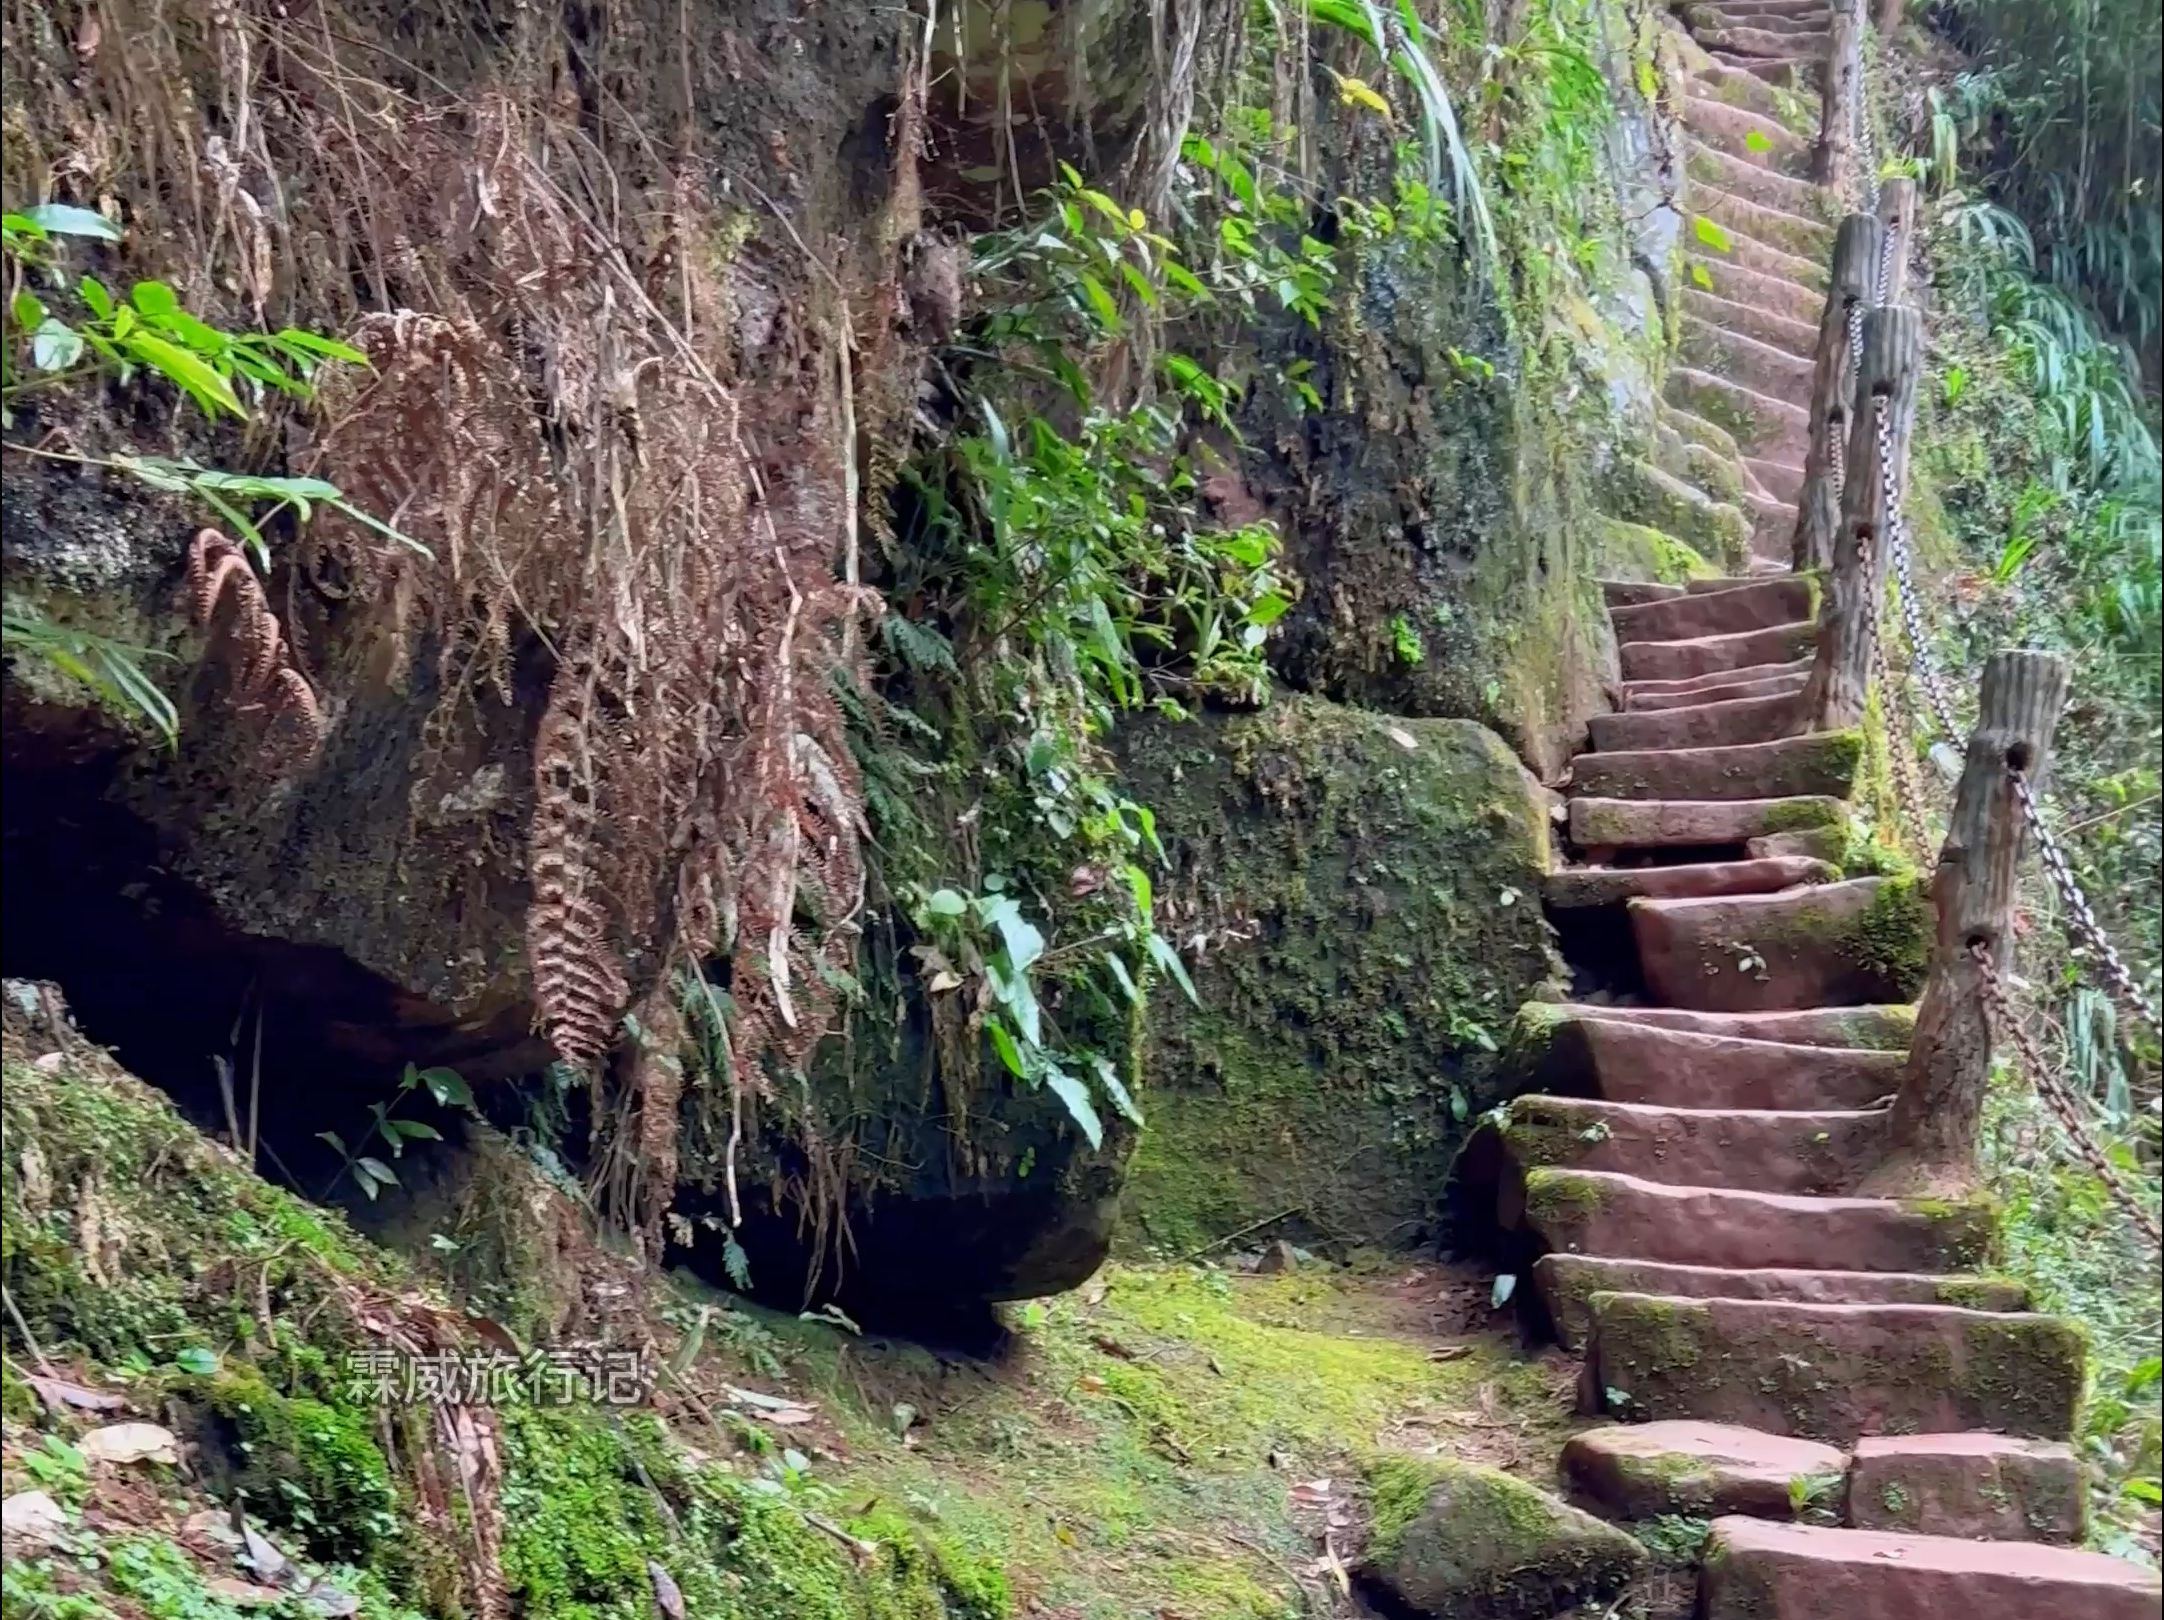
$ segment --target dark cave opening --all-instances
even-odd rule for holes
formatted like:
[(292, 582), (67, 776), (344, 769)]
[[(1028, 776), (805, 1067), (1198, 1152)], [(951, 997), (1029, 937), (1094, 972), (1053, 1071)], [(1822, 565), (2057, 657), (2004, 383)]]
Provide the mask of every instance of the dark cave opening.
[[(0, 971), (10, 978), (51, 981), (61, 989), (76, 1028), (138, 1076), (166, 1093), (197, 1127), (223, 1139), (250, 1136), (251, 1106), (260, 1172), (303, 1196), (353, 1209), (363, 1203), (340, 1154), (319, 1133), (336, 1133), (353, 1153), (385, 1154), (381, 1143), (361, 1145), (372, 1127), (370, 1104), (393, 1101), (406, 1063), (457, 1069), (482, 1096), (481, 1079), (537, 1065), (523, 1029), (466, 1029), (442, 1009), (414, 997), (331, 948), (253, 936), (234, 928), (164, 860), (154, 828), (107, 797), (109, 765), (79, 760), (59, 769), (9, 769), (0, 821)], [(464, 1116), (435, 1102), (423, 1087), (401, 1097), (395, 1111), (457, 1141)]]

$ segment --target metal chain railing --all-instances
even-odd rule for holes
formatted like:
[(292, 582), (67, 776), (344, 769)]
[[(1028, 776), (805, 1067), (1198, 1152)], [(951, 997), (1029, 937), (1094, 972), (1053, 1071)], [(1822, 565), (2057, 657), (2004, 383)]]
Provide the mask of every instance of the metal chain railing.
[(1881, 698), (1891, 767), (1907, 836), (1908, 852), (1920, 868), (1929, 869), (1934, 861), (1930, 827), (1922, 785), (1913, 750), (1913, 726), (1907, 703), (1886, 658), (1883, 638), (1874, 638), (1872, 644), (1877, 685)]
[(2144, 993), (2124, 961), (2108, 938), (2072, 871), (2065, 851), (2046, 823), (2037, 796), (2020, 768), (2008, 766), (2018, 802), (2035, 839), (2042, 862), (2064, 903), (2078, 939), (2097, 959), (2104, 974), (2124, 1004), (2143, 1018), (2153, 1032), (2161, 1034), (2157, 1005)]
[(2156, 1216), (2128, 1189), (2082, 1119), (2076, 1096), (2061, 1083), (2030, 1037), (1983, 941), (1970, 946), (1970, 953), (1980, 969), (1988, 1010), (2002, 1033), (2014, 1044), (2039, 1096), (2055, 1116), (2071, 1142), (2112, 1197), (2134, 1221), (2153, 1247), (2164, 1247)]

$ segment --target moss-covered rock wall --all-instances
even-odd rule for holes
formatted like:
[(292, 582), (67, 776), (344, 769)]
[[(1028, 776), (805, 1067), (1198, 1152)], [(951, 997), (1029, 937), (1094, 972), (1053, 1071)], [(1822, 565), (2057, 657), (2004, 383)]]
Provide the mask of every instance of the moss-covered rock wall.
[(1546, 796), (1498, 737), (1473, 722), (1395, 718), (1308, 698), (1285, 700), (1259, 714), (1134, 728), (1123, 742), (1128, 771), (1158, 806), (1173, 870), (1161, 888), (1182, 945), (1196, 955), (1197, 1007), (1164, 990), (1155, 999), (1144, 1061), (1146, 1122), (1125, 1193), (1125, 1229), (1132, 1243), (1183, 1252), (1278, 1216), (1276, 1230), (1346, 1245), (1408, 1242), (1427, 1225), (1451, 1156), (1471, 1120), (1492, 1102), (1493, 1053), (1516, 1007), (1559, 971), (1538, 895), (1549, 852)]

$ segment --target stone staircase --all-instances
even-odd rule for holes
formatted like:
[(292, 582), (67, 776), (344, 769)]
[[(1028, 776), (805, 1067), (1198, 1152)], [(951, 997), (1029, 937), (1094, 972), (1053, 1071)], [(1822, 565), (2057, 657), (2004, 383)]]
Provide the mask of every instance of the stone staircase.
[[(1581, 1409), (1612, 1421), (1574, 1436), (1562, 1458), (1567, 1487), (1584, 1504), (1622, 1521), (1677, 1514), (1713, 1519), (1698, 1605), (1710, 1620), (2157, 1620), (2158, 1579), (2126, 1562), (2082, 1551), (2087, 1495), (2073, 1440), (2084, 1383), (2084, 1337), (2074, 1324), (2031, 1311), (2022, 1286), (1983, 1273), (1995, 1236), (1990, 1205), (1859, 1195), (1882, 1156), (1931, 930), (1912, 884), (1843, 875), (1845, 809), (1861, 753), (1855, 734), (1810, 734), (1800, 699), (1815, 639), (1815, 582), (1786, 574), (1804, 451), (1804, 403), (1831, 233), (1796, 125), (1827, 34), (1820, 0), (1732, 0), (1682, 10), (1698, 52), (1687, 118), (1691, 207), (1729, 251), (1693, 253), (1667, 424), (1686, 444), (1742, 468), (1738, 502), (1750, 528), (1748, 575), (1679, 585), (1606, 585), (1620, 652), (1622, 693), (1573, 764), (1566, 838), (1578, 861), (1551, 875), (1544, 900), (1566, 939), (1601, 939), (1616, 956), (1602, 1002), (1524, 1008), (1508, 1056), (1528, 1087), (1468, 1148), (1466, 1179), (1494, 1189), (1496, 1222), (1529, 1268), (1532, 1314), (1584, 1359)], [(1720, 502), (1717, 477), (1693, 487)]]

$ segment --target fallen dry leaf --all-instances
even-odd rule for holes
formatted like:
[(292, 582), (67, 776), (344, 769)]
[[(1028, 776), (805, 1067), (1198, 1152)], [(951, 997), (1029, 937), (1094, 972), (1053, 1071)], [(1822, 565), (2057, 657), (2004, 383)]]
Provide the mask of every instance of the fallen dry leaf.
[(8, 1496), (0, 1507), (0, 1540), (4, 1540), (9, 1558), (37, 1552), (54, 1544), (65, 1533), (66, 1513), (55, 1499), (41, 1489)]
[(93, 1430), (80, 1441), (78, 1448), (88, 1461), (124, 1464), (145, 1461), (176, 1465), (178, 1459), (176, 1438), (169, 1429), (151, 1423), (121, 1423)]
[(62, 1379), (27, 1373), (24, 1379), (50, 1410), (57, 1411), (64, 1407), (93, 1412), (107, 1412), (121, 1410), (126, 1404), (123, 1398), (112, 1393), (96, 1390)]

